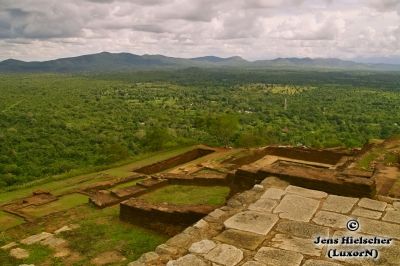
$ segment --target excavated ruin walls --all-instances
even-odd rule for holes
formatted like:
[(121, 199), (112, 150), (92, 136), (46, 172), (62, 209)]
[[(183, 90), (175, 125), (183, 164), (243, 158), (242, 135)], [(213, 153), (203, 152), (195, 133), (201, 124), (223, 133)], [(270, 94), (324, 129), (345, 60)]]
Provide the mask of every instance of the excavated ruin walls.
[(307, 161), (315, 162), (334, 165), (338, 163), (343, 156), (347, 155), (347, 154), (326, 150), (318, 150), (305, 148), (287, 147), (269, 147), (265, 149), (266, 154), (293, 159)]
[(168, 180), (168, 184), (177, 185), (185, 185), (208, 186), (227, 186), (228, 184), (226, 177), (226, 174), (222, 175), (206, 175), (208, 174), (200, 175), (196, 175), (176, 174), (166, 173), (164, 174), (160, 174), (159, 176), (160, 178)]
[(195, 149), (190, 151), (189, 151), (179, 155), (160, 162), (156, 163), (134, 170), (134, 172), (146, 174), (150, 175), (151, 174), (158, 173), (163, 171), (177, 166), (194, 160), (212, 153), (216, 151), (209, 149)]
[[(260, 183), (265, 178), (269, 176), (275, 176), (293, 185), (299, 186), (311, 189), (324, 191), (328, 193), (345, 196), (370, 197), (375, 194), (375, 183), (373, 178), (364, 178), (353, 176), (336, 176), (332, 170), (328, 174), (326, 170), (321, 170), (321, 175), (310, 176), (308, 175), (297, 175), (283, 171), (270, 171), (263, 169), (259, 170), (242, 168), (229, 174), (228, 177), (231, 189), (231, 195), (249, 189), (256, 184)], [(322, 176), (329, 176), (329, 178), (322, 178)]]
[(178, 233), (188, 226), (198, 221), (217, 207), (202, 205), (180, 205), (182, 206), (167, 203), (159, 204), (153, 204), (140, 199), (132, 199), (122, 202), (120, 205), (120, 219), (127, 222), (140, 225), (172, 236)]

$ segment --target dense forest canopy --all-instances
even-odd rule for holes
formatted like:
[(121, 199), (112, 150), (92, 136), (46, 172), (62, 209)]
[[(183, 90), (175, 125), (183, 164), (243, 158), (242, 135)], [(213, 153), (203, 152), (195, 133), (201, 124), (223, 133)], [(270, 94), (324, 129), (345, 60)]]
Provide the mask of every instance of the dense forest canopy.
[(77, 169), (83, 169), (99, 165), (108, 165), (145, 152), (198, 143), (213, 145), (247, 147), (277, 143), (318, 147), (332, 147), (337, 146), (360, 147), (370, 138), (386, 138), (400, 133), (400, 76), (398, 72), (312, 72), (308, 71), (215, 69), (188, 68), (183, 70), (133, 72), (129, 73), (64, 75), (58, 74), (14, 74), (0, 75), (0, 187), (6, 187)]

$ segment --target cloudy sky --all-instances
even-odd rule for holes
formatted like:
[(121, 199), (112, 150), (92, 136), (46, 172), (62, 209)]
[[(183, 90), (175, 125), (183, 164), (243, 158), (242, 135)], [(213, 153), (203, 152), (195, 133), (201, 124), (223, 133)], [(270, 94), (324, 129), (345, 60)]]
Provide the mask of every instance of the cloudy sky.
[(0, 60), (11, 58), (26, 60), (44, 60), (105, 51), (114, 52), (129, 52), (137, 54), (159, 54), (181, 57), (194, 57), (207, 55), (228, 56), (238, 55), (250, 60), (283, 57), (334, 57), (346, 59), (359, 59), (372, 58), (386, 62), (395, 61), (400, 63), (400, 0), (63, 0), (0, 0)]

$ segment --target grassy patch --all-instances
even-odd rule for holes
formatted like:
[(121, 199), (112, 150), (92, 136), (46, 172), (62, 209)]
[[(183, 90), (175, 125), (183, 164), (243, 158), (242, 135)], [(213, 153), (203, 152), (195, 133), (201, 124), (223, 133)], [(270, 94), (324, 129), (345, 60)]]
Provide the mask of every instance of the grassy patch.
[(53, 251), (49, 248), (45, 246), (38, 244), (33, 244), (33, 245), (22, 247), (25, 249), (29, 251), (29, 257), (22, 261), (26, 264), (36, 264), (42, 262), (51, 255), (53, 254)]
[(137, 184), (139, 182), (145, 179), (146, 178), (142, 178), (132, 181), (124, 183), (122, 183), (113, 187), (112, 189), (119, 189), (133, 186)]
[(18, 225), (24, 223), (24, 220), (18, 217), (7, 213), (2, 211), (0, 211), (0, 231), (3, 231), (7, 229)]
[(372, 162), (377, 160), (380, 157), (384, 155), (385, 152), (386, 151), (381, 148), (373, 148), (361, 157), (357, 162), (357, 167), (366, 170), (372, 170)]
[(80, 223), (80, 228), (76, 230), (62, 233), (62, 237), (68, 240), (70, 248), (84, 255), (85, 258), (76, 265), (87, 265), (90, 260), (101, 253), (108, 251), (117, 250), (130, 261), (136, 260), (142, 254), (153, 249), (158, 245), (166, 241), (167, 237), (151, 231), (129, 224), (120, 221), (118, 217), (119, 207), (111, 207), (101, 210), (97, 210), (89, 215), (85, 220)]
[(0, 262), (2, 266), (12, 266), (24, 264), (35, 264), (40, 265), (39, 263), (43, 262), (45, 260), (54, 253), (53, 252), (50, 248), (39, 244), (32, 244), (34, 245), (26, 246), (20, 246), (20, 248), (22, 248), (28, 251), (29, 253), (29, 257), (25, 259), (21, 260), (18, 260), (14, 258), (9, 255), (9, 250), (5, 251), (4, 250), (0, 250)]
[(148, 201), (156, 203), (166, 202), (174, 204), (191, 204), (195, 205), (198, 204), (217, 205), (222, 205), (225, 201), (225, 199), (229, 192), (229, 188), (224, 186), (203, 186), (171, 185), (159, 189), (141, 196), (141, 198), (145, 199)]
[(391, 165), (395, 164), (399, 162), (399, 156), (398, 154), (394, 154), (394, 153), (389, 152), (385, 154), (384, 163), (387, 165)]
[(43, 205), (39, 206), (31, 206), (23, 209), (22, 211), (25, 213), (35, 217), (41, 217), (55, 212), (67, 210), (80, 205), (84, 204), (88, 202), (88, 197), (77, 193), (73, 194), (72, 194), (61, 197), (59, 200)]

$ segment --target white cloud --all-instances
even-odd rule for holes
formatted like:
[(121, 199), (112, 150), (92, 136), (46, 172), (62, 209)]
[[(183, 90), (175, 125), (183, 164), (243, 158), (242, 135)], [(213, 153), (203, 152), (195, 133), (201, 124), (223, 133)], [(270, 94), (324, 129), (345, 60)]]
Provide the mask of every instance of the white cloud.
[(249, 59), (258, 59), (295, 56), (352, 58), (353, 57), (387, 57), (400, 55), (400, 2), (396, 0), (260, 0), (131, 0), (73, 0), (61, 2), (54, 0), (0, 0), (0, 59), (13, 58), (28, 60), (40, 60), (98, 52), (102, 51), (161, 54), (172, 56), (191, 57), (206, 55), (230, 56), (239, 55)]

